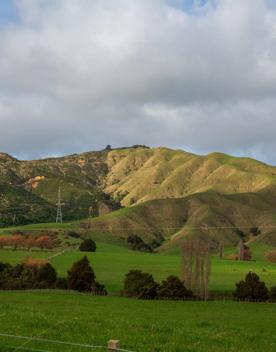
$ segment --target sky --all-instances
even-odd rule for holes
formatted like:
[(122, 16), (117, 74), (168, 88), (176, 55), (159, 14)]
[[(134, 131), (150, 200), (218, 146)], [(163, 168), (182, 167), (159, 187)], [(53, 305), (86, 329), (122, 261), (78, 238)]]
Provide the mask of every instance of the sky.
[(239, 156), (248, 156), (276, 165), (276, 10), (275, 0), (52, 0), (0, 0), (0, 151), (25, 159), (53, 156), (102, 149), (109, 144), (114, 147), (142, 144), (150, 146), (165, 146), (202, 154), (217, 151)]

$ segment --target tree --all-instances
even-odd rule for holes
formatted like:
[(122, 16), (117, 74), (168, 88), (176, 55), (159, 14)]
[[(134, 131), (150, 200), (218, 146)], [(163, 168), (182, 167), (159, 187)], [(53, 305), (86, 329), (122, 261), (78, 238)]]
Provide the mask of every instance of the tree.
[(220, 242), (219, 245), (219, 259), (223, 259), (224, 255), (224, 244)]
[(48, 286), (53, 286), (55, 283), (57, 279), (57, 276), (56, 271), (53, 266), (49, 263), (45, 263), (47, 264), (42, 265), (38, 270), (36, 277), (39, 282), (44, 282), (48, 284)]
[(250, 248), (246, 245), (245, 244), (243, 240), (241, 240), (238, 245), (238, 255), (237, 259), (241, 261), (250, 261), (252, 258), (252, 256)]
[(151, 246), (145, 243), (139, 236), (135, 235), (130, 235), (129, 237), (128, 235), (127, 241), (131, 249), (140, 251), (145, 252), (152, 252), (152, 250)]
[(269, 262), (276, 263), (276, 250), (273, 250), (266, 252), (265, 257), (266, 255), (266, 258)]
[(79, 247), (80, 252), (81, 251), (92, 252), (96, 252), (96, 243), (91, 239), (87, 239), (83, 240), (83, 241)]
[(75, 290), (81, 292), (91, 292), (92, 288), (92, 286), (95, 282), (95, 275), (93, 270), (89, 263), (88, 259), (85, 255), (82, 259), (74, 263), (72, 267), (68, 272), (68, 288), (72, 290)]
[(250, 230), (250, 234), (254, 235), (252, 236), (257, 236), (261, 234), (261, 232), (259, 228), (257, 227), (252, 227)]
[(123, 295), (129, 297), (134, 297), (140, 299), (152, 299), (156, 298), (157, 290), (157, 284), (154, 280), (152, 275), (147, 273), (144, 273), (139, 270), (131, 270), (125, 277), (124, 284)]
[(269, 293), (270, 299), (272, 302), (276, 302), (276, 286), (274, 286), (272, 287), (271, 288)]
[(182, 247), (182, 274), (185, 285), (188, 289), (192, 291), (198, 296), (205, 300), (209, 299), (208, 298), (209, 288), (209, 283), (211, 271), (210, 245), (210, 240), (197, 238), (193, 238), (191, 239), (187, 239), (183, 242)]
[(268, 300), (269, 296), (269, 292), (264, 282), (260, 281), (260, 279), (258, 275), (252, 272), (250, 272), (246, 275), (245, 279), (237, 283), (236, 284), (236, 289), (234, 293), (233, 292), (234, 297), (238, 300), (259, 301), (264, 301)]
[(193, 297), (193, 295), (191, 291), (186, 288), (184, 284), (178, 277), (174, 276), (169, 276), (166, 280), (162, 281), (157, 290), (157, 297), (160, 299), (181, 300)]
[(52, 249), (54, 247), (53, 240), (52, 241), (51, 237), (47, 236), (42, 236), (36, 239), (36, 246), (41, 249)]

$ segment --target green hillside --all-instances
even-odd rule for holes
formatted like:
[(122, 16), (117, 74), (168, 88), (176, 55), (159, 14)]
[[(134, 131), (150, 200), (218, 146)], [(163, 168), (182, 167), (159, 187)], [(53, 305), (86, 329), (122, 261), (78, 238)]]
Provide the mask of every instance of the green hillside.
[[(219, 153), (214, 153), (204, 156), (195, 155), (179, 150), (173, 150), (166, 148), (151, 148), (137, 146), (130, 148), (108, 149), (63, 157), (31, 161), (20, 161), (5, 154), (0, 154), (0, 222), (5, 226), (54, 221), (58, 186), (62, 191), (64, 220), (77, 220), (88, 217), (89, 212), (93, 217), (86, 225), (94, 236), (111, 236), (124, 241), (130, 235), (138, 235), (147, 243), (158, 245), (162, 244), (162, 249), (168, 249), (186, 235), (210, 235), (217, 242), (222, 242), (226, 245), (234, 245), (242, 238), (253, 241), (276, 245), (275, 225), (276, 203), (276, 168), (249, 158), (238, 158)], [(256, 236), (252, 235), (250, 230), (257, 226), (261, 232)], [(121, 206), (126, 207), (113, 212)]]

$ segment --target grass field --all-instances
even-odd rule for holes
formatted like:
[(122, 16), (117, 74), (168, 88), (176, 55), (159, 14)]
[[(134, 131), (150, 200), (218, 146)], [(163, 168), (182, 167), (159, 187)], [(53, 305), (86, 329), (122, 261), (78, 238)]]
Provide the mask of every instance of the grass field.
[[(232, 352), (261, 352), (274, 352), (276, 348), (276, 304), (237, 303), (233, 302), (181, 302), (159, 301), (143, 301), (114, 297), (94, 297), (87, 295), (52, 292), (37, 293), (27, 292), (0, 292), (0, 333), (28, 336), (34, 336), (46, 339), (58, 340), (106, 346), (107, 342), (110, 338), (121, 340), (121, 347), (138, 352), (181, 352), (185, 351), (192, 352)], [(39, 342), (32, 342), (23, 346), (55, 352), (59, 351), (70, 352), (91, 350)], [(16, 351), (3, 346), (8, 345), (17, 346), (27, 341), (0, 337), (0, 352)]]
[[(15, 264), (21, 261), (28, 256), (36, 257), (45, 259), (50, 258), (49, 260), (54, 266), (60, 275), (65, 276), (67, 271), (73, 263), (86, 254), (88, 257), (99, 281), (105, 284), (110, 294), (118, 294), (122, 287), (124, 276), (130, 269), (139, 269), (153, 274), (155, 278), (158, 282), (172, 274), (180, 275), (181, 259), (179, 255), (175, 254), (154, 254), (135, 252), (119, 246), (97, 242), (98, 249), (96, 253), (86, 253), (75, 250), (66, 251), (54, 257), (54, 252), (31, 252), (16, 250), (0, 250), (0, 261)], [(252, 249), (257, 261), (245, 262), (240, 262), (229, 260), (219, 260), (215, 255), (212, 261), (211, 290), (226, 291), (232, 291), (235, 286), (235, 282), (243, 278), (247, 272), (254, 271), (265, 281), (268, 286), (276, 285), (276, 264), (272, 264), (265, 261), (263, 253), (268, 247), (262, 247), (258, 246), (252, 247)]]

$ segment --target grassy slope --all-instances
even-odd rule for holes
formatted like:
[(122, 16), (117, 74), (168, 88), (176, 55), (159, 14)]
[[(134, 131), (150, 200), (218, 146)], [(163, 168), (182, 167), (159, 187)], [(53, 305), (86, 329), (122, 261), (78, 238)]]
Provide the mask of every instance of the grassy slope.
[[(189, 302), (143, 301), (127, 299), (116, 297), (92, 297), (88, 295), (53, 293), (0, 292), (1, 311), (0, 318), (0, 333), (10, 333), (18, 335), (37, 336), (50, 339), (107, 346), (108, 339), (120, 339), (122, 348), (140, 352), (180, 352), (184, 351), (191, 352), (274, 352), (276, 348), (276, 304), (250, 304), (227, 302)], [(39, 343), (31, 342), (24, 346), (48, 350), (55, 352), (61, 351), (61, 346), (47, 343)], [(1, 352), (10, 352), (3, 345), (10, 345), (19, 346), (23, 341), (0, 337)], [(62, 352), (81, 352), (85, 349), (62, 346)]]
[(248, 158), (237, 158), (219, 153), (213, 153), (206, 156), (200, 156), (180, 151), (163, 148), (146, 149), (138, 148), (139, 149), (114, 150), (109, 153), (107, 159), (109, 170), (106, 181), (105, 192), (122, 197), (122, 204), (127, 205), (152, 199), (175, 197), (179, 198), (191, 194), (201, 192), (208, 190), (214, 190), (224, 194), (252, 192), (257, 192), (271, 186), (275, 188), (276, 182), (276, 168)]
[[(75, 250), (66, 252), (49, 260), (55, 267), (60, 275), (66, 275), (67, 270), (71, 267), (73, 263), (79, 259), (85, 254), (87, 255), (95, 271), (98, 280), (104, 283), (111, 294), (118, 294), (122, 288), (124, 276), (130, 269), (139, 269), (153, 274), (155, 279), (159, 282), (171, 274), (180, 275), (181, 260), (179, 255), (175, 254), (152, 254), (135, 252), (119, 246), (97, 242), (98, 249), (96, 253), (84, 253)], [(276, 285), (276, 264), (272, 264), (265, 261), (263, 257), (263, 251), (270, 248), (256, 245), (252, 248), (255, 261), (249, 262), (239, 262), (227, 260), (219, 260), (214, 256), (212, 262), (211, 290), (228, 291), (232, 291), (237, 281), (243, 279), (245, 274), (251, 270), (255, 271), (269, 286)], [(25, 251), (0, 250), (0, 261), (7, 262), (15, 264), (21, 261), (31, 253)], [(53, 252), (32, 252), (31, 256), (45, 259), (53, 256)], [(231, 254), (234, 250), (233, 248), (228, 250)]]
[[(161, 236), (167, 240), (163, 246), (164, 249), (177, 245), (182, 238), (187, 235), (209, 235), (218, 242), (222, 242), (226, 245), (236, 245), (240, 239), (240, 231), (244, 233), (246, 241), (253, 242), (262, 242), (267, 244), (276, 246), (276, 215), (275, 210), (276, 204), (266, 200), (261, 194), (257, 194), (247, 193), (243, 194), (223, 195), (211, 191), (196, 194), (179, 199), (153, 200), (135, 206), (123, 209), (90, 221), (91, 234), (100, 232), (109, 233), (114, 236), (126, 238), (132, 234), (137, 234), (149, 243)], [(260, 227), (261, 235), (254, 238), (250, 234), (250, 229), (256, 226)]]

